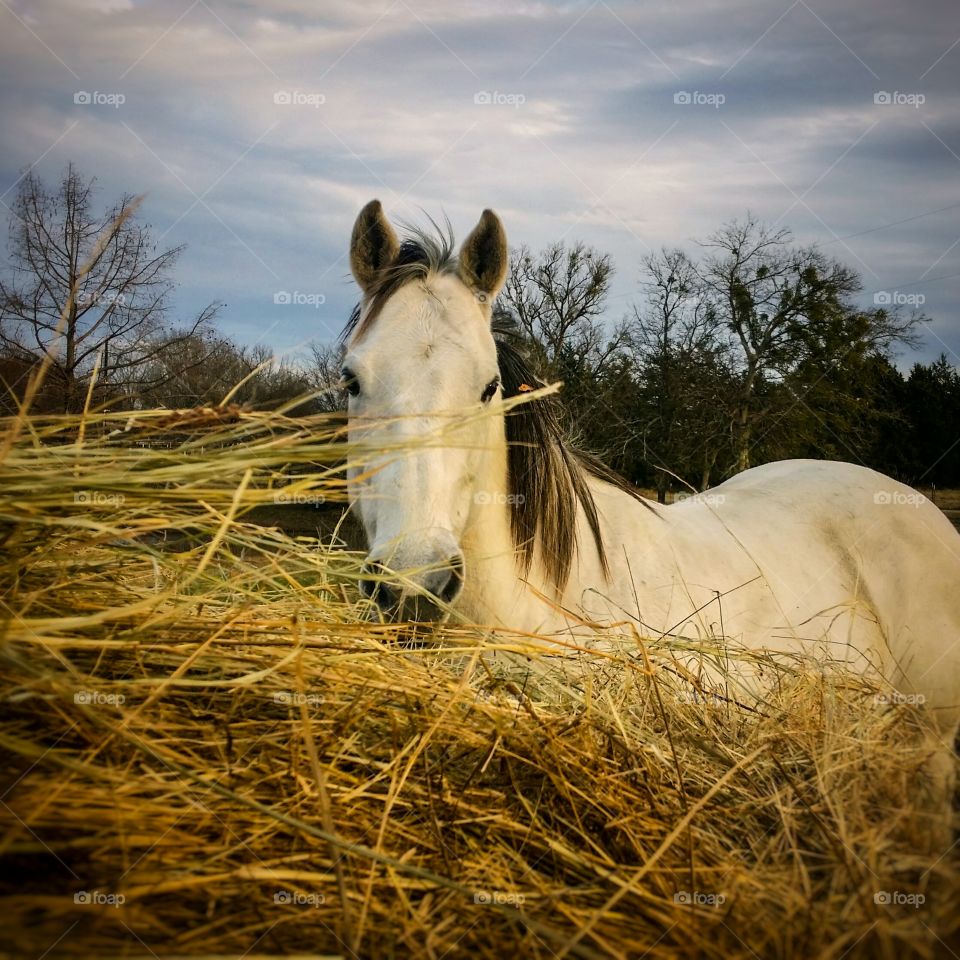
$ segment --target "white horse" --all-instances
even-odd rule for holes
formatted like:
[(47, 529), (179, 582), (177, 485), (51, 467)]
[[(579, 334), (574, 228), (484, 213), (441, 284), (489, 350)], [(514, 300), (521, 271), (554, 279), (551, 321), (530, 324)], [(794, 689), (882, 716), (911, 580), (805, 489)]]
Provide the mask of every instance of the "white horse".
[(361, 586), (386, 614), (436, 620), (449, 607), (476, 623), (549, 637), (591, 622), (633, 621), (643, 635), (725, 639), (734, 647), (794, 654), (820, 652), (862, 674), (877, 673), (904, 694), (922, 697), (951, 751), (960, 718), (960, 536), (939, 510), (910, 488), (860, 465), (812, 460), (783, 461), (748, 470), (705, 494), (665, 507), (646, 501), (606, 469), (565, 446), (552, 396), (546, 396), (504, 411), (501, 401), (536, 386), (506, 322), (491, 310), (507, 274), (508, 248), (501, 221), (487, 209), (455, 257), (449, 238), (418, 233), (401, 243), (375, 200), (360, 212), (351, 240), (351, 268), (364, 296), (344, 334), (343, 382), (349, 391), (350, 441), (374, 453), (350, 470), (351, 499), (369, 538), (368, 578)]

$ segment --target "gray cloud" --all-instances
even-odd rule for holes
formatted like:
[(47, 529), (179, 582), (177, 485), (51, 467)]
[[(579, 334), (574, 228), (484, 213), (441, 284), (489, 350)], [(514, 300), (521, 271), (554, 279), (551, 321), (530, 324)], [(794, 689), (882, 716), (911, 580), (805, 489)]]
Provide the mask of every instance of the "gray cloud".
[[(656, 5), (589, 3), (333, 3), (187, 4), (175, 9), (155, 2), (50, 0), (1, 9), (0, 193), (30, 164), (52, 181), (70, 159), (100, 179), (104, 201), (124, 192), (147, 192), (145, 211), (164, 243), (190, 246), (179, 268), (178, 310), (185, 315), (210, 299), (225, 299), (224, 328), (246, 341), (264, 340), (284, 350), (334, 335), (355, 297), (344, 254), (352, 218), (365, 200), (378, 195), (393, 214), (410, 219), (447, 212), (461, 237), (486, 205), (501, 212), (513, 240), (537, 246), (563, 235), (613, 252), (619, 267), (610, 316), (620, 316), (638, 292), (639, 258), (652, 247), (689, 244), (746, 210), (791, 227), (802, 242), (816, 242), (863, 273), (865, 303), (877, 289), (923, 292), (932, 322), (922, 356), (960, 349), (960, 250), (957, 208), (947, 210), (960, 174), (960, 100), (956, 88), (960, 25), (949, 3), (823, 2)], [(324, 295), (320, 308), (275, 305), (272, 294), (283, 289)], [(124, 94), (123, 106), (73, 104), (76, 91)], [(919, 107), (873, 102), (879, 91), (925, 96)], [(678, 92), (724, 96), (722, 105), (674, 103)], [(499, 102), (475, 103), (480, 92)]]

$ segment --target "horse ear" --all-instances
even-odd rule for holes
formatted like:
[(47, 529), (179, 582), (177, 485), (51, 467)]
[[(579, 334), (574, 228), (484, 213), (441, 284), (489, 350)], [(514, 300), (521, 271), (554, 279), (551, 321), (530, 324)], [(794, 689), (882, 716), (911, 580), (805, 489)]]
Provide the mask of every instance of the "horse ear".
[(508, 249), (506, 235), (500, 219), (492, 210), (485, 208), (477, 225), (464, 241), (458, 258), (460, 279), (476, 293), (484, 295), (490, 303), (496, 298), (506, 278), (508, 267)]
[(374, 199), (367, 203), (361, 211), (355, 223), (351, 237), (350, 252), (351, 271), (364, 293), (368, 293), (380, 271), (394, 261), (399, 251), (399, 243), (396, 235), (384, 214), (380, 200)]

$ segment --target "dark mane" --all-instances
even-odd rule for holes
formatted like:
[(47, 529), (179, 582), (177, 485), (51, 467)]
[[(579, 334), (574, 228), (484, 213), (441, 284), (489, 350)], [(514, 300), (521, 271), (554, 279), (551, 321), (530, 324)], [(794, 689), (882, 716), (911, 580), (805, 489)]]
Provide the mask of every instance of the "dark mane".
[[(576, 526), (577, 505), (583, 509), (605, 576), (610, 572), (595, 502), (587, 481), (592, 477), (612, 484), (642, 503), (647, 504), (633, 486), (594, 457), (573, 448), (563, 426), (563, 407), (555, 393), (518, 405), (504, 417), (508, 451), (508, 484), (511, 530), (522, 574), (530, 572), (536, 546), (546, 575), (559, 592), (565, 587), (578, 546)], [(354, 309), (340, 337), (341, 345), (369, 330), (389, 296), (410, 281), (457, 270), (449, 222), (445, 232), (436, 226), (436, 237), (417, 231), (403, 241), (394, 264), (384, 269), (372, 292)], [(496, 307), (492, 323), (504, 399), (518, 396), (545, 383), (529, 367), (524, 341), (515, 320), (507, 310)]]
[[(511, 510), (511, 529), (523, 573), (529, 571), (533, 558), (535, 544), (539, 545), (541, 562), (549, 578), (560, 592), (567, 581), (578, 544), (576, 530), (577, 504), (582, 508), (593, 537), (604, 574), (608, 577), (609, 567), (595, 502), (587, 482), (592, 477), (613, 484), (640, 502), (646, 502), (630, 484), (591, 455), (575, 449), (569, 441), (563, 422), (563, 406), (556, 393), (516, 406), (505, 418), (508, 449), (508, 482)], [(529, 367), (522, 337), (514, 318), (508, 311), (499, 308), (494, 311), (492, 330), (496, 344), (503, 394), (505, 398), (521, 395), (526, 388), (546, 385)]]

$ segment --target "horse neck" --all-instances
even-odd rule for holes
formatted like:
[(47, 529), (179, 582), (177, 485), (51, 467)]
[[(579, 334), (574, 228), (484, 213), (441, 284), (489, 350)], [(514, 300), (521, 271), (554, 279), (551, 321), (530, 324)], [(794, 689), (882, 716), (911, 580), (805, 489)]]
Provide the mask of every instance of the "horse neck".
[[(489, 433), (484, 447), (485, 453), (476, 476), (470, 513), (461, 544), (467, 572), (464, 591), (457, 608), (471, 621), (491, 626), (520, 625), (525, 619), (522, 608), (527, 589), (521, 577), (511, 527), (510, 489), (508, 484), (507, 449), (504, 417), (489, 417)], [(525, 579), (540, 587), (534, 570)]]
[[(529, 570), (522, 570), (511, 528), (510, 491), (507, 478), (507, 450), (503, 419), (498, 419), (488, 441), (488, 453), (477, 476), (471, 513), (462, 543), (467, 571), (465, 590), (457, 606), (471, 622), (544, 634), (568, 630), (569, 622), (561, 610), (578, 608), (586, 588), (596, 588), (599, 597), (612, 596), (614, 617), (625, 607), (634, 608), (644, 580), (644, 571), (663, 554), (663, 521), (629, 494), (606, 481), (589, 475), (585, 480), (594, 497), (611, 575), (609, 582), (581, 503), (576, 502), (576, 549), (568, 579), (560, 596), (542, 568), (538, 546)], [(631, 544), (631, 557), (624, 560), (624, 538)], [(621, 581), (631, 584), (624, 594)]]
[[(482, 466), (476, 477), (470, 515), (461, 543), (467, 571), (464, 592), (457, 606), (471, 622), (538, 632), (551, 632), (565, 627), (566, 621), (559, 611), (555, 585), (547, 577), (541, 565), (539, 546), (534, 550), (533, 561), (528, 570), (520, 562), (511, 527), (511, 493), (508, 481), (508, 461), (504, 419), (492, 418)], [(589, 583), (601, 583), (603, 576), (591, 534), (586, 526), (582, 507), (576, 503), (576, 524), (580, 555), (575, 557), (565, 592), (581, 593), (580, 579), (585, 575)], [(593, 488), (614, 489), (602, 481), (590, 477), (587, 482)]]

